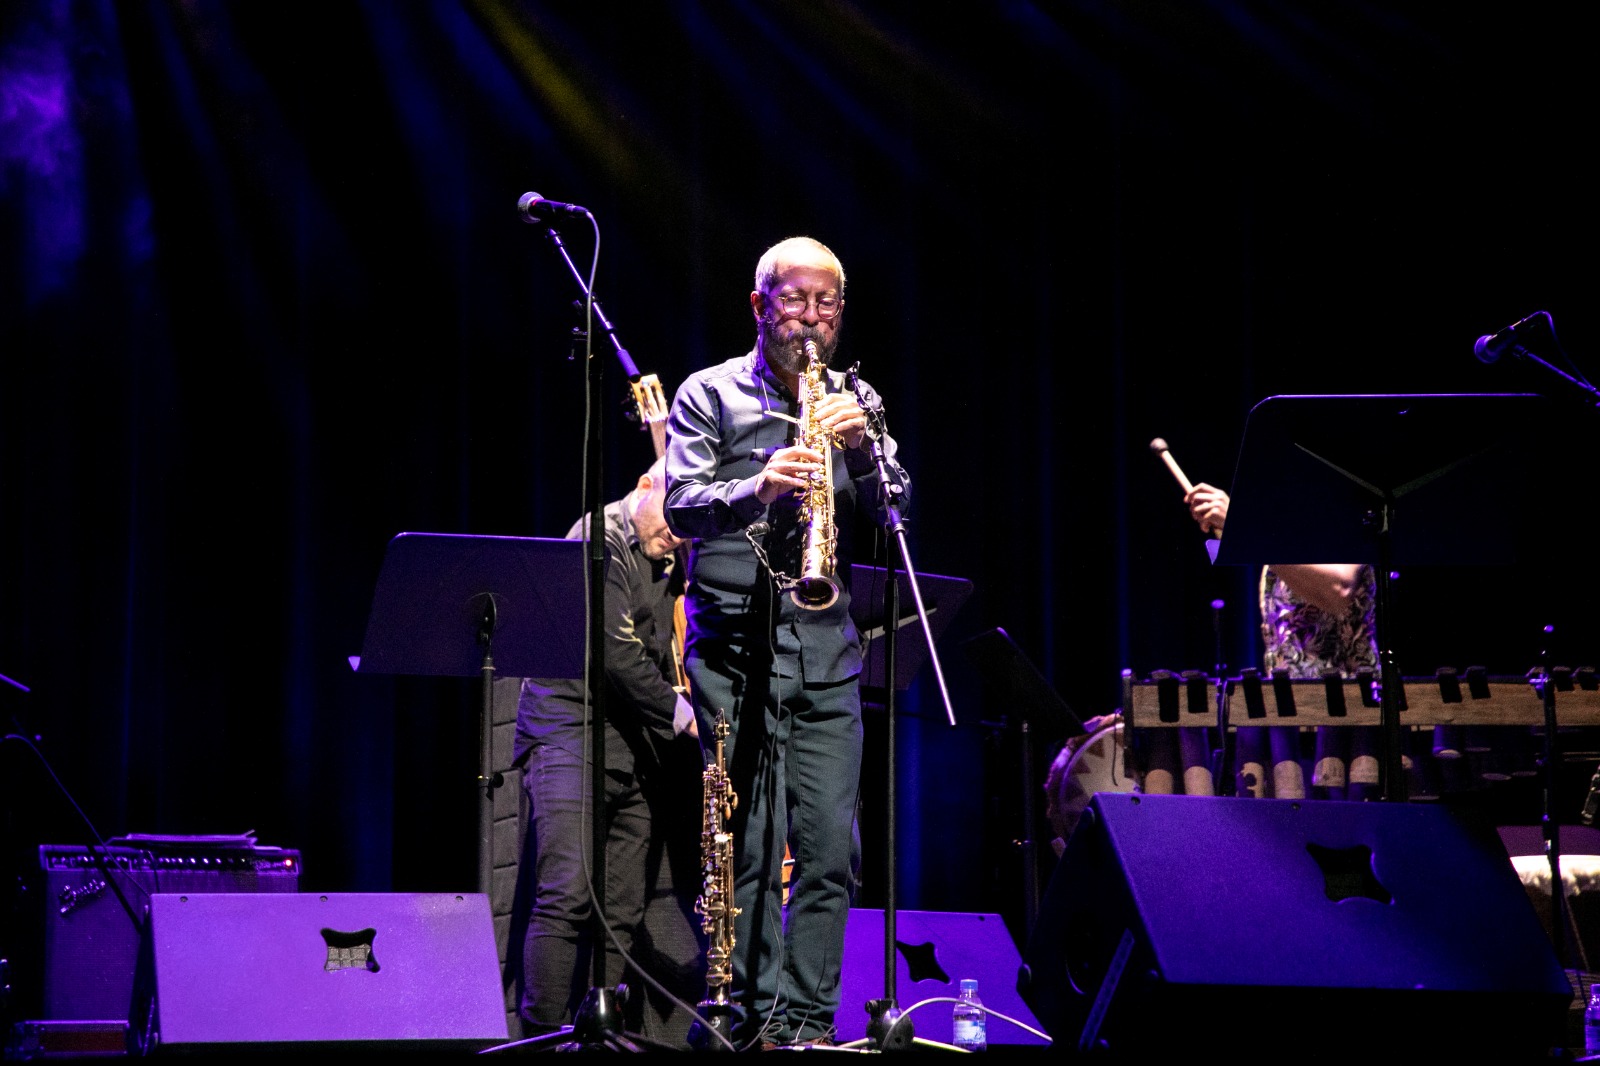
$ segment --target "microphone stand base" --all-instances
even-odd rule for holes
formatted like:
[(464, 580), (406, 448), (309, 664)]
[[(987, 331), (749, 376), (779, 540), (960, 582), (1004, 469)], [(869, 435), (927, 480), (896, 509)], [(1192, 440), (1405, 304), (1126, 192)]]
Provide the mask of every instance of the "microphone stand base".
[(895, 1005), (892, 999), (870, 1000), (866, 1005), (869, 1021), (866, 1032), (869, 1043), (882, 1051), (897, 1051), (911, 1048), (915, 1040), (914, 1027)]
[(621, 1009), (628, 997), (627, 985), (619, 985), (614, 988), (606, 987), (591, 988), (581, 1003), (574, 1018), (570, 1042), (579, 1048), (599, 1048), (635, 1052), (644, 1050), (625, 1030)]

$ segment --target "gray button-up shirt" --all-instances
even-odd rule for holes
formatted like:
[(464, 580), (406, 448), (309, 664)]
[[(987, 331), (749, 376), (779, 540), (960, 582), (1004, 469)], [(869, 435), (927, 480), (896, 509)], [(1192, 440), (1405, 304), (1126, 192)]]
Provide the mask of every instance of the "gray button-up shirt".
[[(798, 418), (800, 401), (753, 352), (692, 374), (675, 393), (668, 427), (666, 520), (676, 534), (694, 539), (686, 604), (689, 619), (688, 658), (720, 658), (734, 652), (771, 649), (776, 673), (813, 682), (838, 682), (861, 673), (860, 637), (850, 616), (849, 568), (854, 555), (858, 508), (880, 524), (884, 518), (876, 464), (865, 448), (833, 453), (838, 600), (825, 610), (801, 610), (786, 593), (779, 596), (743, 531), (753, 522), (766, 521), (771, 530), (759, 539), (774, 568), (793, 578), (799, 575), (804, 537), (796, 497), (787, 494), (766, 508), (756, 495), (756, 478), (774, 451), (795, 441), (796, 424), (771, 412)], [(902, 487), (901, 513), (909, 506), (910, 480), (895, 459), (895, 441), (885, 436), (882, 443), (890, 477)], [(844, 374), (829, 371), (827, 392), (845, 392)], [(863, 381), (862, 392), (870, 407), (881, 402)]]

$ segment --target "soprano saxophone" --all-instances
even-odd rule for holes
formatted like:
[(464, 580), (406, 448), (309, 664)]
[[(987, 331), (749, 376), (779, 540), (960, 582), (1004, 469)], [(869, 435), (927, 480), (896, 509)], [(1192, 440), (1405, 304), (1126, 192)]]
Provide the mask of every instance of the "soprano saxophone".
[(808, 338), (803, 342), (808, 364), (800, 381), (800, 406), (798, 443), (823, 455), (822, 469), (810, 477), (808, 485), (800, 493), (800, 520), (804, 533), (801, 573), (790, 589), (791, 599), (802, 609), (823, 610), (835, 604), (840, 590), (835, 578), (837, 530), (835, 522), (832, 453), (838, 442), (838, 437), (817, 421), (816, 409), (826, 395), (826, 365), (820, 356), (816, 342)]
[[(703, 771), (702, 890), (694, 909), (702, 918), (702, 929), (708, 936), (706, 999), (699, 1004), (700, 1026), (727, 1039), (732, 1028), (733, 1004), (730, 995), (733, 953), (735, 945), (734, 920), (741, 910), (734, 905), (734, 869), (733, 836), (726, 824), (738, 802), (725, 768), (725, 742), (730, 730), (720, 710), (714, 726), (715, 745), (714, 756)], [(708, 1033), (699, 1033), (696, 1042), (706, 1049), (722, 1044)]]

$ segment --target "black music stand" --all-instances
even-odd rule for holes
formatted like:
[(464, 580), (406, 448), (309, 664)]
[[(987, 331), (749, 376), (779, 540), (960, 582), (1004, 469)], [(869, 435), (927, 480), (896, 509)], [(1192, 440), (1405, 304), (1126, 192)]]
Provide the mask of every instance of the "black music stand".
[[(861, 686), (870, 689), (886, 689), (887, 656), (879, 653), (887, 634), (891, 599), (898, 605), (913, 605), (908, 574), (896, 570), (896, 596), (888, 596), (887, 569), (859, 564), (851, 565), (851, 614), (862, 640), (864, 664)], [(958, 610), (972, 592), (973, 584), (969, 579), (920, 572), (917, 577), (933, 639), (937, 642)], [(904, 692), (931, 657), (928, 641), (915, 610), (906, 613), (903, 606), (896, 632), (894, 690)]]
[(1026, 917), (1030, 930), (1038, 915), (1039, 903), (1044, 891), (1035, 837), (1037, 827), (1036, 802), (1038, 787), (1036, 779), (1032, 722), (1043, 722), (1052, 740), (1084, 733), (1083, 722), (1004, 629), (998, 627), (963, 641), (962, 647), (990, 687), (992, 697), (999, 700), (1003, 706), (1015, 708), (1021, 738), (1023, 829), (1021, 836)]
[(359, 673), (481, 677), (483, 685), (479, 743), (479, 781), (483, 789), (479, 807), (478, 890), (488, 896), (492, 885), (493, 791), (499, 785), (492, 762), (492, 697), (495, 672), (514, 677), (582, 678), (585, 665), (584, 612), (585, 543), (578, 540), (400, 532), (389, 542), (373, 599), (361, 655), (350, 660)]
[(1052, 733), (1068, 736), (1084, 732), (1085, 724), (1004, 629), (996, 628), (967, 639), (961, 646), (994, 689), (994, 695), (1006, 705), (1018, 707), (1023, 718), (1044, 723)]
[[(1579, 542), (1567, 542), (1536, 494), (1562, 482), (1561, 474), (1574, 450), (1559, 444), (1565, 428), (1549, 400), (1535, 394), (1275, 395), (1254, 406), (1247, 419), (1230, 500), (1227, 526), (1215, 559), (1219, 565), (1354, 562), (1373, 564), (1377, 581), (1376, 625), (1380, 651), (1380, 793), (1383, 800), (1406, 800), (1399, 721), (1403, 696), (1391, 609), (1391, 574), (1396, 565), (1506, 565), (1538, 554), (1545, 560), (1580, 549)], [(1551, 851), (1555, 929), (1564, 929), (1557, 821), (1550, 807), (1555, 793), (1556, 733), (1552, 685), (1545, 685), (1546, 825)]]

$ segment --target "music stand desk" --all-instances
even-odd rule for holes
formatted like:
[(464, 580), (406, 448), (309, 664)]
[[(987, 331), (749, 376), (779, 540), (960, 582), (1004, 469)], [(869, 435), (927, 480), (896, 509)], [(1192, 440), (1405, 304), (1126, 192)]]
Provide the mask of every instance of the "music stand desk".
[[(887, 569), (856, 564), (851, 566), (851, 615), (862, 638), (864, 665), (861, 683), (864, 688), (884, 689), (887, 669), (883, 654), (873, 654), (874, 646), (886, 635), (888, 622)], [(903, 571), (895, 571), (900, 618), (896, 633), (895, 691), (905, 691), (930, 657), (930, 648), (917, 614), (908, 576)], [(969, 579), (919, 572), (917, 580), (927, 614), (927, 621), (935, 642), (940, 638), (959, 608), (971, 594), (973, 586)]]
[(494, 607), (492, 634), (496, 673), (506, 677), (582, 678), (585, 654), (583, 631), (585, 558), (582, 540), (402, 532), (390, 540), (374, 594), (361, 655), (352, 661), (357, 672), (469, 677), (481, 674), (484, 654), (479, 635), (489, 603)]
[(1024, 718), (1044, 723), (1057, 735), (1074, 735), (1084, 731), (1083, 722), (1003, 628), (997, 627), (964, 641), (962, 647), (987, 680), (996, 686), (997, 694), (1006, 705), (1018, 708)]

